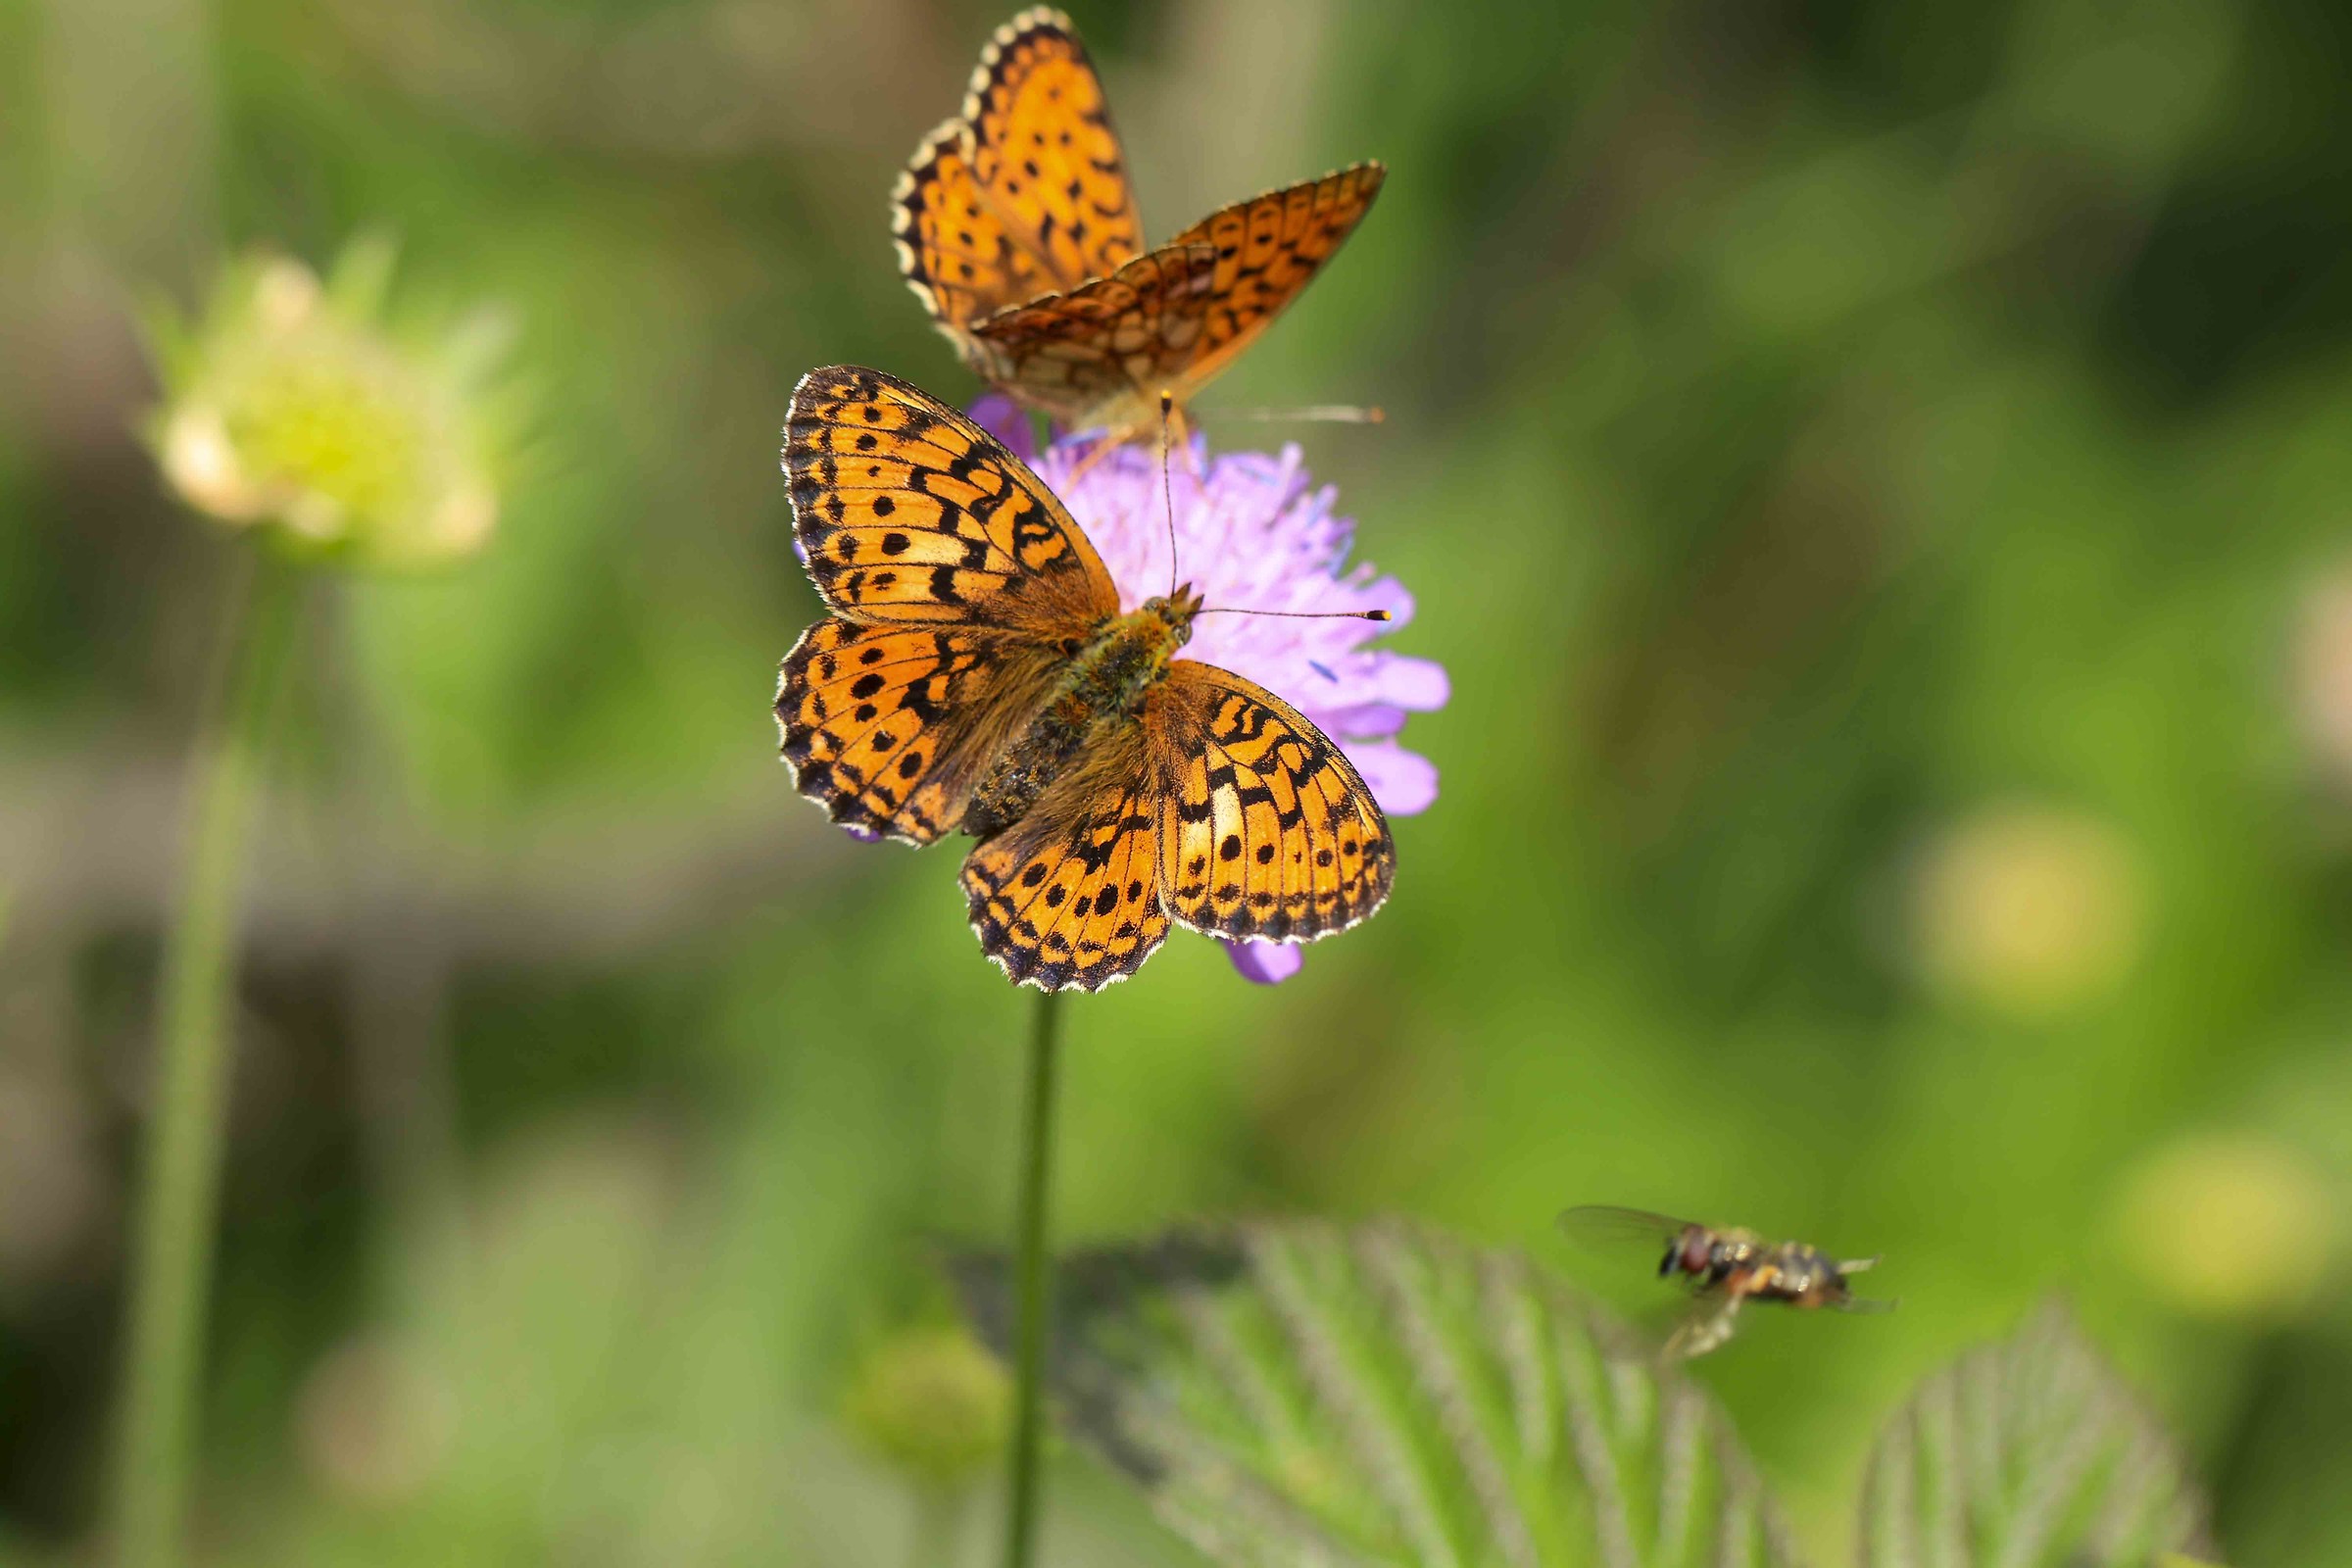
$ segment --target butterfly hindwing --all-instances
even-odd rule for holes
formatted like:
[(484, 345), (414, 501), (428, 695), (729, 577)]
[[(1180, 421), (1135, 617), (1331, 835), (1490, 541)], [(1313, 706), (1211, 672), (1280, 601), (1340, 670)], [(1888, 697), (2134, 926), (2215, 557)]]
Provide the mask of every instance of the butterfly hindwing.
[(1381, 810), (1348, 758), (1311, 721), (1259, 686), (1214, 666), (1180, 659), (1145, 697), (1143, 724), (1159, 794), (1159, 853), (1162, 893), (1174, 920), (1228, 939), (1307, 940), (1346, 928), (1372, 914), (1387, 897), (1395, 872), (1395, 849)]
[(809, 628), (783, 662), (775, 708), (781, 734), (781, 751), (802, 793), (820, 803), (834, 821), (916, 844), (930, 843), (960, 825), (974, 786), (1011, 735), (1037, 711), (1055, 671), (1054, 650), (1035, 642), (972, 627), (867, 625), (828, 616)]
[(1158, 390), (1182, 378), (1203, 332), (1219, 263), (1212, 245), (1172, 245), (1135, 259), (1112, 273), (1067, 293), (1052, 294), (989, 318), (972, 329), (976, 365), (992, 381), (1017, 389), (1023, 402), (1075, 428), (1139, 420), (1155, 405)]
[(971, 419), (904, 381), (861, 367), (832, 367), (808, 372), (795, 391), (783, 450), (797, 536), (812, 577), (830, 608), (853, 620), (906, 623), (971, 623), (1054, 639), (1086, 631), (1118, 607), (1115, 587), (1086, 535), (1031, 470)]
[(1026, 816), (972, 850), (961, 872), (971, 922), (987, 955), (1013, 980), (1049, 991), (1070, 988), (1092, 991), (1132, 974), (1163, 941), (1170, 923), (1159, 889), (1160, 813), (1142, 728), (1131, 722), (1111, 728), (1085, 761), (1045, 790)]

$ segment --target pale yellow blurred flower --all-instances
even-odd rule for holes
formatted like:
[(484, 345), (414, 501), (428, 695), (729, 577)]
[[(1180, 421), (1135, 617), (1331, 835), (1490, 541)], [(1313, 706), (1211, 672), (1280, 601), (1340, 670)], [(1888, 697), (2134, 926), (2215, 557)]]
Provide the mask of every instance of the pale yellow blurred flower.
[(2115, 988), (2139, 956), (2146, 919), (2144, 881), (2131, 846), (2116, 830), (2092, 816), (2025, 803), (1988, 808), (1946, 828), (1924, 855), (1913, 891), (1914, 931), (1920, 967), (1939, 986), (1996, 1010), (2025, 1019), (2050, 1016)]
[(968, 1481), (997, 1458), (1007, 1440), (1012, 1387), (1003, 1367), (966, 1332), (956, 1327), (909, 1330), (885, 1342), (867, 1356), (851, 1385), (844, 1406), (845, 1425), (865, 1446), (922, 1486), (945, 1489)]
[(2270, 1320), (2293, 1318), (2315, 1301), (2337, 1256), (2343, 1238), (2336, 1205), (2322, 1176), (2287, 1146), (2252, 1133), (2214, 1133), (2185, 1138), (2156, 1152), (2123, 1178), (2112, 1208), (2112, 1238), (2122, 1256), (2161, 1295), (2184, 1311), (2212, 1318)]
[(368, 566), (428, 566), (467, 557), (487, 542), (499, 514), (498, 431), (487, 381), (497, 359), (499, 329), (487, 316), (453, 324), (397, 327), (382, 307), (392, 258), (383, 243), (364, 240), (348, 250), (325, 284), (299, 262), (273, 255), (252, 258), (227, 270), (201, 318), (187, 324), (161, 318), (152, 330), (165, 393), (149, 426), (166, 482), (192, 509), (233, 528), (254, 528), (300, 558)]
[(2297, 702), (2302, 728), (2324, 767), (2341, 784), (2352, 789), (2352, 566), (2346, 566), (2326, 577), (2310, 593), (2305, 604), (2296, 656)]

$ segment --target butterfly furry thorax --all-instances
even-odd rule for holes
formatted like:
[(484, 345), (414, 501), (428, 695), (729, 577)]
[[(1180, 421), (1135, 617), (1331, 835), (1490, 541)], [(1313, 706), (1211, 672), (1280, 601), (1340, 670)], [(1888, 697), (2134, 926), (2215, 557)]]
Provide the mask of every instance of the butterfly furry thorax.
[(1395, 852), (1381, 808), (1342, 750), (1285, 700), (1231, 671), (1177, 655), (1202, 604), (1187, 587), (1122, 613), (1117, 588), (1084, 530), (1031, 469), (971, 419), (905, 382), (859, 367), (811, 370), (795, 392), (784, 453), (798, 542), (830, 613), (808, 629), (783, 662), (774, 710), (797, 788), (847, 827), (922, 846), (958, 831), (978, 838), (961, 870), (969, 916), (987, 955), (1019, 983), (1093, 990), (1133, 973), (1178, 922), (1226, 939), (1310, 940), (1353, 925), (1381, 906), (1394, 878)]
[(1021, 819), (1034, 807), (1040, 795), (1104, 727), (1133, 721), (1146, 688), (1162, 677), (1174, 653), (1190, 639), (1192, 622), (1202, 603), (1186, 585), (1170, 597), (1150, 599), (1139, 611), (1104, 621), (1088, 640), (1065, 639), (1069, 660), (1049, 699), (1024, 732), (1005, 750), (975, 790), (964, 816), (964, 830), (983, 838)]

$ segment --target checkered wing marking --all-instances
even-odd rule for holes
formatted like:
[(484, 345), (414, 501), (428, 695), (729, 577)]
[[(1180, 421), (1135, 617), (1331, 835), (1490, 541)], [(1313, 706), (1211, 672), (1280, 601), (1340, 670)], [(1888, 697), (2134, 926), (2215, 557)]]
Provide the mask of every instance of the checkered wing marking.
[(977, 424), (915, 387), (874, 369), (832, 366), (805, 375), (793, 398), (783, 456), (799, 542), (820, 594), (837, 613), (859, 622), (970, 623), (1054, 639), (1083, 634), (1118, 608), (1115, 586), (1081, 528), (1031, 470)]
[(1344, 929), (1373, 914), (1390, 892), (1396, 854), (1383, 814), (1348, 758), (1309, 720), (1267, 691), (1228, 671), (1193, 661), (1176, 661), (1146, 697), (1142, 717), (1158, 790), (1160, 883), (1173, 919), (1206, 933), (1237, 939), (1308, 940)]
[(1062, 284), (1037, 255), (1017, 244), (972, 178), (963, 149), (965, 126), (959, 118), (943, 123), (926, 138), (893, 191), (893, 232), (902, 273), (936, 323), (978, 373), (990, 374), (983, 348), (970, 335), (967, 326), (1000, 311), (1055, 290)]
[(1365, 216), (1385, 179), (1385, 166), (1366, 162), (1224, 208), (1169, 241), (1169, 246), (1213, 245), (1218, 263), (1212, 286), (1197, 300), (1200, 322), (1176, 392), (1180, 399), (1201, 388), (1257, 336), (1298, 295)]
[(1142, 251), (1142, 236), (1124, 157), (1096, 70), (1064, 15), (1037, 7), (1000, 28), (980, 57), (962, 110), (970, 176), (1020, 247), (1041, 258), (1063, 290), (1112, 271)]
[(1218, 265), (1217, 251), (1210, 245), (1173, 245), (1132, 260), (1112, 274), (1067, 293), (1052, 294), (990, 318), (972, 330), (980, 372), (1023, 401), (1076, 429), (1102, 423), (1105, 407), (1126, 398), (1143, 404), (1185, 375), (1203, 332)]
[(1131, 723), (1107, 736), (1080, 767), (1049, 787), (1026, 816), (971, 851), (961, 872), (970, 917), (986, 954), (1014, 981), (1049, 990), (1095, 990), (1132, 974), (1164, 940), (1170, 923), (1158, 888), (1160, 815), (1142, 729)]
[(961, 114), (926, 136), (894, 191), (893, 226), (903, 273), (937, 322), (971, 360), (978, 350), (964, 329), (998, 311), (1108, 274), (1142, 251), (1142, 239), (1121, 150), (1099, 80), (1084, 50), (1060, 13), (1040, 9), (1026, 13), (997, 31), (975, 71)]
[(782, 752), (800, 791), (824, 807), (833, 821), (916, 844), (928, 844), (959, 826), (973, 789), (1002, 749), (1041, 707), (1056, 666), (1052, 646), (971, 627), (869, 625), (829, 617), (810, 627), (783, 662), (776, 705)]

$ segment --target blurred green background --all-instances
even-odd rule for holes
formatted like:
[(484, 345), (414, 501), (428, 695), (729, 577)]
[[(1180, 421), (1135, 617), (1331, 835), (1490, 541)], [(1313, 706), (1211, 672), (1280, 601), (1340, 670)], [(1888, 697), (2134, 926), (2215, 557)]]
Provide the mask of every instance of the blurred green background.
[[(1632, 1202), (1883, 1253), (1888, 1318), (1756, 1317), (1696, 1373), (1722, 1394), (1821, 1561), (1844, 1560), (1848, 1499), (1872, 1432), (1915, 1377), (2060, 1290), (2188, 1443), (2242, 1568), (2352, 1559), (2352, 1319), (2343, 1308), (2352, 1147), (2352, 55), (2320, 0), (1357, 6), (1204, 1), (1071, 8), (1102, 66), (1154, 238), (1225, 200), (1368, 155), (1393, 168), (1380, 206), (1322, 280), (1197, 411), (1215, 441), (1262, 444), (1219, 406), (1377, 401), (1386, 426), (1295, 431), (1421, 612), (1396, 644), (1450, 666), (1455, 700), (1404, 736), (1445, 770), (1438, 808), (1398, 825), (1402, 871), (1389, 911), (1268, 992), (1182, 935), (1134, 982), (1072, 1006), (1059, 1217), (1069, 1239), (1218, 1211), (1414, 1212), (1612, 1285), (1550, 1230), (1566, 1203)], [(884, 197), (916, 139), (953, 109), (999, 8), (736, 0), (0, 0), (0, 1564), (83, 1558), (99, 1493), (159, 925), (174, 873), (180, 772), (233, 546), (169, 505), (133, 425), (155, 394), (131, 320), (258, 242), (323, 264), (355, 231), (392, 230), (416, 296), (508, 307), (539, 412), (493, 549), (445, 580), (319, 582), (258, 852), (203, 1460), (203, 1535), (220, 1562), (898, 1563), (908, 1553), (909, 1490), (839, 1418), (859, 1365), (940, 1306), (927, 1239), (1004, 1236), (1028, 1003), (976, 955), (949, 852), (858, 848), (790, 792), (766, 711), (776, 662), (816, 608), (791, 551), (775, 436), (797, 375), (827, 361), (874, 363), (957, 399), (974, 389), (895, 275)], [(1185, 1563), (1113, 1485), (1076, 1459), (1055, 1474), (1054, 1562)], [(963, 1522), (969, 1561), (989, 1560), (990, 1476)], [(1636, 1257), (1617, 1298), (1656, 1308)]]

